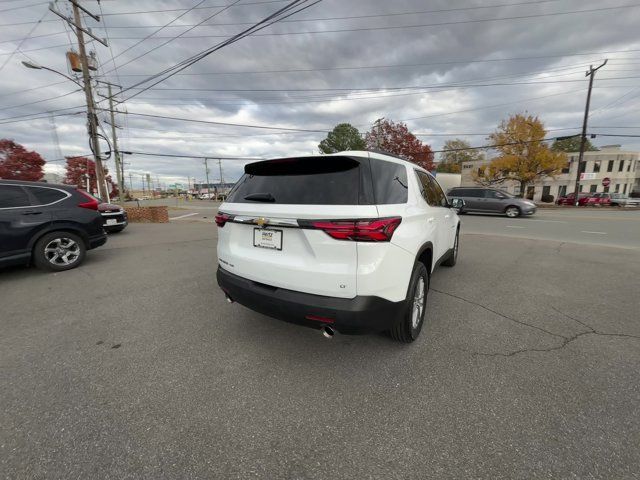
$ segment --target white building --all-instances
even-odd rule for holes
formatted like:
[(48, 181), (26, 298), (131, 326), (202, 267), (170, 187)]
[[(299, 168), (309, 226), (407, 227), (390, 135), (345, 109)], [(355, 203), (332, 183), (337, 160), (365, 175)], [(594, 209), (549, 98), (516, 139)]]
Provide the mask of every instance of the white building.
[[(599, 151), (585, 152), (584, 159), (580, 167), (580, 192), (617, 192), (629, 194), (634, 190), (640, 191), (640, 152), (622, 151), (620, 145), (603, 146)], [(549, 177), (527, 186), (527, 191), (523, 194), (527, 198), (540, 202), (542, 195), (552, 195), (555, 201), (558, 197), (574, 191), (577, 171), (578, 152), (567, 153), (568, 161), (567, 167), (553, 178)], [(476, 184), (473, 173), (481, 174), (483, 166), (487, 165), (489, 161), (464, 162), (462, 166), (462, 186), (471, 186)], [(521, 195), (519, 182), (507, 181), (495, 187), (517, 195)]]

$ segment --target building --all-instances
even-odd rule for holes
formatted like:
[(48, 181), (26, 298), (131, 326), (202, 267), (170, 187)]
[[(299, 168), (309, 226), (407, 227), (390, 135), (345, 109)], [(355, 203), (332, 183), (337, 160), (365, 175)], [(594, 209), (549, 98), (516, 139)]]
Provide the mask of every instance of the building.
[(202, 193), (206, 194), (211, 193), (227, 195), (235, 183), (227, 183), (229, 182), (221, 183), (194, 183), (192, 188), (190, 191), (194, 193)]
[[(633, 191), (640, 191), (640, 152), (623, 151), (620, 145), (607, 145), (596, 151), (584, 152), (584, 160), (580, 166), (580, 192), (616, 192), (629, 194)], [(525, 197), (540, 202), (543, 195), (552, 195), (555, 201), (558, 197), (574, 191), (577, 169), (578, 152), (567, 153), (568, 161), (567, 165), (555, 178), (549, 177), (527, 186), (527, 192), (520, 192), (520, 183), (513, 181), (507, 181), (495, 187), (516, 195), (523, 193)], [(471, 186), (476, 185), (474, 173), (481, 176), (483, 168), (489, 162), (483, 161), (464, 162), (462, 166), (462, 186)]]

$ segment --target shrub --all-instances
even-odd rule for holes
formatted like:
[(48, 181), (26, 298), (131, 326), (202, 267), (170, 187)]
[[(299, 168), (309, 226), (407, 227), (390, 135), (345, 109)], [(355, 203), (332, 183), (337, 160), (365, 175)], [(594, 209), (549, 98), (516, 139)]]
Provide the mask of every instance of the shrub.
[(554, 201), (554, 196), (552, 195), (542, 195), (541, 200), (544, 203), (553, 203)]

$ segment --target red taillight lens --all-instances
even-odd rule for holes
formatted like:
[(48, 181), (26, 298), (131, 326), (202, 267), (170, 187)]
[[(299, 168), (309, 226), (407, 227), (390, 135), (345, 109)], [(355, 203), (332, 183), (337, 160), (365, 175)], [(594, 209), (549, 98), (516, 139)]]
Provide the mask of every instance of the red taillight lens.
[(340, 240), (347, 240), (369, 242), (386, 242), (390, 241), (395, 231), (402, 221), (401, 217), (386, 218), (370, 220), (333, 220), (311, 221), (306, 225), (302, 225), (310, 228), (321, 229), (333, 238)]
[(83, 208), (91, 209), (97, 211), (100, 203), (97, 199), (93, 197), (86, 192), (80, 189), (77, 189), (78, 193), (84, 197), (88, 201), (80, 203), (76, 206)]
[(217, 213), (215, 217), (215, 222), (217, 226), (221, 228), (225, 226), (226, 222), (233, 220), (234, 216), (224, 213)]

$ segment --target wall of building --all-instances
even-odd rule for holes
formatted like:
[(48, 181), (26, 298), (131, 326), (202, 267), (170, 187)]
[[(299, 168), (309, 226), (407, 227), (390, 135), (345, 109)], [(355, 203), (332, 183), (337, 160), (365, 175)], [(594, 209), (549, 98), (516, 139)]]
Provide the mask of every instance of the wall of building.
[[(584, 152), (584, 171), (581, 175), (580, 187), (582, 192), (617, 192), (630, 194), (633, 189), (640, 190), (640, 152), (623, 151), (617, 147), (603, 147), (600, 151)], [(568, 168), (553, 178), (549, 177), (529, 186), (528, 190), (533, 189), (533, 201), (540, 201), (543, 193), (551, 194), (556, 199), (560, 196), (574, 191), (578, 164), (577, 166), (578, 152), (567, 154), (569, 162)], [(487, 161), (463, 162), (462, 169), (462, 186), (468, 186), (477, 185), (472, 174), (489, 163)], [(508, 181), (495, 186), (512, 194), (521, 195), (519, 182)], [(611, 181), (609, 187), (605, 187), (602, 183), (606, 177)], [(528, 195), (523, 196), (531, 196), (531, 190)]]

